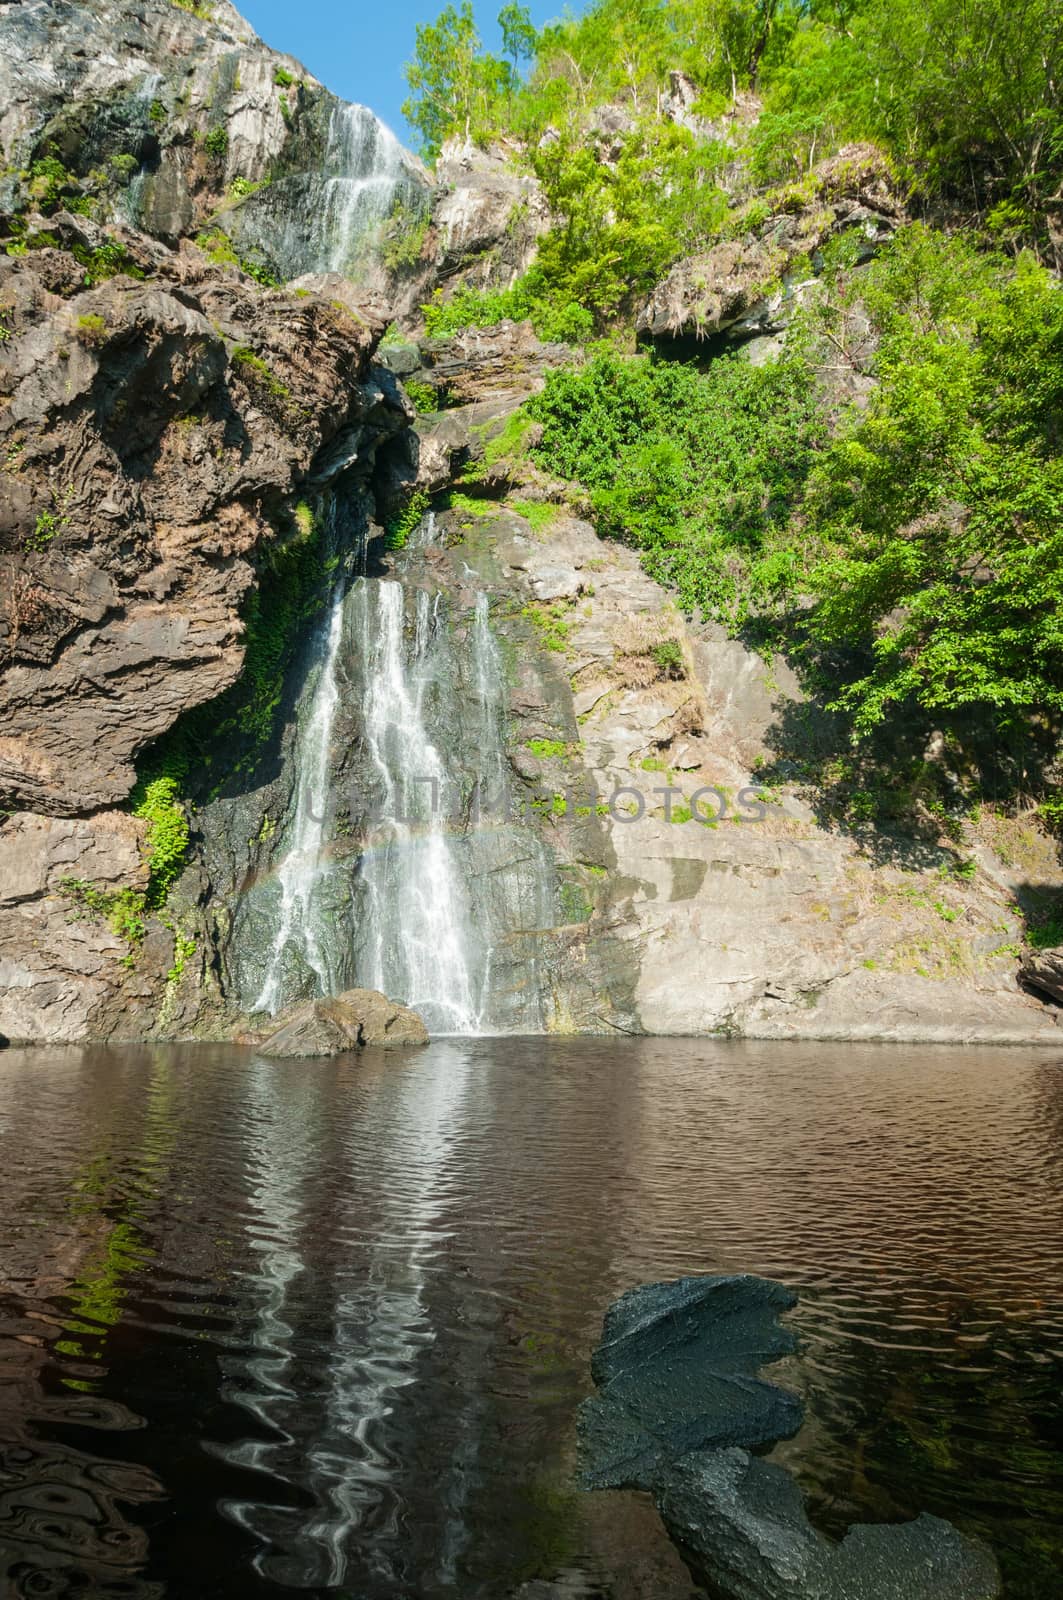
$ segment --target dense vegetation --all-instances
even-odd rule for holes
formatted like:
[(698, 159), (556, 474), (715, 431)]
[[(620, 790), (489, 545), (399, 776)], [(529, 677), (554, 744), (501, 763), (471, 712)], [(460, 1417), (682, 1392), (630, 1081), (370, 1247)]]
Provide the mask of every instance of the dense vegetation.
[[(1063, 9), (1053, 0), (601, 0), (537, 34), (519, 5), (501, 15), (508, 60), (484, 53), (466, 3), (419, 29), (408, 110), (430, 158), (452, 133), (504, 146), (538, 178), (553, 219), (530, 270), (510, 288), (439, 295), (425, 311), (431, 333), (530, 315), (541, 335), (590, 344), (585, 361), (553, 375), (530, 410), (541, 426), (540, 463), (584, 487), (602, 531), (638, 546), (653, 574), (676, 588), (684, 604), (789, 653), (857, 749), (904, 735), (915, 750), (943, 729), (958, 769), (980, 741), (978, 769), (1008, 767), (1012, 792), (1036, 793), (1054, 815), (1052, 765), (1063, 723), (1063, 294), (1056, 274), (1063, 263)], [(795, 320), (782, 358), (759, 368), (730, 355), (696, 367), (630, 353), (633, 311), (674, 263), (723, 237), (750, 238), (773, 216), (818, 205), (813, 165), (858, 140), (878, 145), (913, 221), (867, 266), (843, 234), (815, 259), (821, 292)]]
[[(813, 164), (855, 141), (874, 141), (888, 153), (914, 206), (961, 214), (1011, 249), (1024, 245), (1058, 268), (1063, 247), (1063, 9), (1053, 0), (723, 0), (598, 0), (581, 13), (536, 33), (525, 10), (512, 2), (499, 14), (509, 60), (483, 51), (468, 0), (418, 28), (406, 112), (432, 160), (448, 135), (516, 141), (542, 187), (556, 224), (544, 239), (531, 277), (505, 296), (434, 307), (434, 332), (529, 313), (539, 322), (578, 317), (601, 328), (674, 262), (717, 231), (735, 194), (735, 161), (743, 167), (748, 193), (799, 180)], [(682, 73), (697, 96), (682, 124), (673, 117), (675, 73)], [(734, 98), (751, 114), (755, 90), (759, 115), (720, 120)]]

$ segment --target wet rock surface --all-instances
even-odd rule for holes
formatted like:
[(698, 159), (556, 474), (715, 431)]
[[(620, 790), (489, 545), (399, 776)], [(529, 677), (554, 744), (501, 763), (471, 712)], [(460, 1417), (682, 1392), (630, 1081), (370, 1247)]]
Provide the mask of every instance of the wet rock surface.
[(694, 1572), (723, 1600), (931, 1600), (992, 1600), (1002, 1592), (993, 1556), (948, 1523), (927, 1514), (900, 1526), (855, 1525), (838, 1545), (818, 1533), (808, 1520), (801, 1491), (785, 1470), (750, 1453), (798, 1431), (804, 1410), (796, 1397), (756, 1376), (761, 1366), (795, 1349), (795, 1339), (776, 1320), (797, 1298), (777, 1282), (745, 1276), (682, 1279), (632, 1290), (610, 1308), (591, 1370), (600, 1391), (580, 1408), (580, 1452), (584, 1486), (649, 1489), (668, 1529)]
[(1021, 964), (1021, 977), (1028, 986), (1058, 1003), (1063, 1005), (1063, 948), (1058, 947), (1031, 952), (1026, 955)]

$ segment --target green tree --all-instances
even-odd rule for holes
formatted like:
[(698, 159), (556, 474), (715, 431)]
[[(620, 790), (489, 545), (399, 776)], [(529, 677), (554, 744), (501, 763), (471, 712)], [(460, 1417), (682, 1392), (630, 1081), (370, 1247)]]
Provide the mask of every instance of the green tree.
[(529, 9), (510, 0), (498, 15), (497, 21), (502, 31), (503, 49), (512, 60), (514, 79), (518, 74), (520, 62), (534, 60), (538, 38), (538, 34), (532, 23)]
[(463, 0), (459, 8), (449, 4), (435, 22), (417, 25), (415, 57), (404, 70), (411, 92), (401, 110), (420, 136), (421, 149), (427, 160), (435, 160), (447, 136), (458, 132), (468, 139), (490, 131), (512, 87), (513, 75), (508, 64), (483, 51), (470, 0)]

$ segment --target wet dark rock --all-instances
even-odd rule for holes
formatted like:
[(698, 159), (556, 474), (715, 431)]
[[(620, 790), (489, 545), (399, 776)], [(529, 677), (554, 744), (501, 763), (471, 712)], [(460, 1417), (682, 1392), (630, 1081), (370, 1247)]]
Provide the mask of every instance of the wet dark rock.
[(801, 1490), (784, 1469), (750, 1454), (798, 1431), (804, 1412), (798, 1397), (757, 1377), (759, 1367), (793, 1351), (797, 1340), (776, 1319), (797, 1302), (791, 1291), (769, 1280), (743, 1276), (692, 1278), (641, 1287), (623, 1296), (608, 1312), (591, 1371), (600, 1392), (580, 1409), (580, 1449), (585, 1487), (649, 1489), (664, 1521), (695, 1574), (725, 1600), (994, 1600), (1002, 1591), (993, 1555), (942, 1520), (925, 1514), (901, 1526), (855, 1525), (839, 1545), (825, 1538), (808, 1521)]
[(700, 1570), (728, 1600), (923, 1600), (990, 1600), (1001, 1592), (994, 1558), (943, 1520), (925, 1514), (902, 1526), (854, 1525), (839, 1546), (819, 1534), (808, 1521), (800, 1488), (783, 1468), (737, 1449), (693, 1452), (671, 1465), (655, 1497), (663, 1519), (695, 1570)]
[(422, 1020), (415, 1012), (375, 991), (355, 988), (333, 998), (301, 1002), (280, 1013), (267, 1031), (245, 1037), (261, 1054), (271, 1057), (305, 1058), (335, 1055), (354, 1048), (373, 1045), (388, 1048), (416, 1046), (427, 1043), (429, 1036)]
[(581, 1408), (580, 1433), (586, 1485), (596, 1488), (653, 1488), (663, 1467), (694, 1448), (755, 1447), (794, 1435), (802, 1423), (802, 1409), (798, 1398), (756, 1376), (760, 1366), (793, 1351), (797, 1340), (776, 1318), (796, 1303), (796, 1297), (781, 1285), (754, 1278), (688, 1278), (677, 1283), (644, 1286), (623, 1296), (607, 1313), (601, 1342), (592, 1360), (592, 1373), (600, 1392)]

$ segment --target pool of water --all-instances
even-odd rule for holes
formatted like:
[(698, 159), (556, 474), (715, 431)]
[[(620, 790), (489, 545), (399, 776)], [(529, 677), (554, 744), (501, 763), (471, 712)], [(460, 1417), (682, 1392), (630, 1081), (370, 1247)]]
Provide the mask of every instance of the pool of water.
[(739, 1044), (712, 1040), (444, 1040), (407, 1056), (367, 1052), (331, 1062), (270, 1062), (230, 1047), (9, 1050), (0, 1055), (0, 1595), (266, 1598), (290, 1591), (355, 1600), (498, 1600), (510, 1594), (687, 1600), (697, 1592), (643, 1496), (581, 1493), (573, 1486), (574, 1420), (605, 1306), (628, 1286), (684, 1273), (750, 1271), (779, 1277), (799, 1290), (800, 1353), (773, 1371), (806, 1398), (806, 1427), (775, 1454), (797, 1474), (824, 1529), (932, 1510), (989, 1539), (1004, 1566), (1011, 1600), (1059, 1600), (1063, 1539), (1063, 1060), (1045, 1051)]

